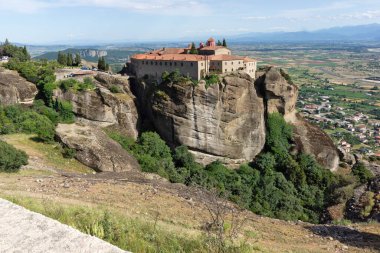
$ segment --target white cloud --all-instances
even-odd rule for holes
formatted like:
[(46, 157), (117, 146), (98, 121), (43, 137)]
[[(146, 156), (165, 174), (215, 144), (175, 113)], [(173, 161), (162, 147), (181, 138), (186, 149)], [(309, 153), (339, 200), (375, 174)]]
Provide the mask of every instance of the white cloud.
[(45, 9), (67, 7), (95, 7), (114, 8), (140, 12), (157, 12), (157, 14), (195, 15), (202, 15), (207, 13), (209, 9), (206, 5), (197, 1), (177, 0), (103, 0), (57, 0), (53, 1), (49, 0), (0, 0), (0, 10), (33, 13)]

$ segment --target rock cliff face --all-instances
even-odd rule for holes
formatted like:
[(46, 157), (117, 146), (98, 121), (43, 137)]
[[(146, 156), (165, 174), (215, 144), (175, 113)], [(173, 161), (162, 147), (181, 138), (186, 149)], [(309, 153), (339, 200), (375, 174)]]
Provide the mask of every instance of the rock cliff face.
[(298, 96), (298, 87), (289, 83), (284, 77), (286, 74), (274, 68), (270, 68), (259, 76), (256, 81), (256, 86), (264, 95), (264, 101), (266, 109), (266, 113), (278, 112), (284, 115), (285, 120), (294, 126), (294, 135), (295, 147), (297, 152), (303, 152), (312, 155), (323, 166), (331, 170), (335, 170), (339, 165), (339, 155), (338, 150), (329, 136), (319, 128), (310, 124), (297, 114), (296, 109), (296, 104)]
[[(78, 116), (93, 121), (97, 122), (101, 125), (111, 125), (116, 124), (122, 128), (126, 134), (136, 139), (138, 134), (137, 128), (138, 120), (138, 114), (135, 102), (135, 98), (128, 88), (126, 81), (121, 79), (120, 80), (114, 77), (102, 77), (98, 79), (102, 81), (94, 91), (85, 91), (79, 92), (55, 90), (55, 96), (61, 99), (67, 100), (72, 102), (74, 113)], [(110, 87), (114, 85), (120, 87), (120, 93), (112, 93), (105, 87)]]
[(219, 84), (214, 84), (206, 90), (204, 81), (195, 86), (190, 82), (182, 84), (178, 83), (160, 86), (158, 91), (154, 93), (152, 101), (152, 114), (154, 126), (162, 137), (172, 146), (185, 145), (193, 152), (199, 162), (206, 164), (218, 159), (228, 164), (233, 165), (252, 160), (262, 149), (265, 143), (265, 126), (263, 98), (258, 94), (250, 77), (245, 74), (221, 75)]
[(0, 67), (0, 105), (10, 105), (22, 103), (28, 104), (29, 103), (33, 103), (35, 97), (38, 91), (34, 84), (27, 81), (19, 75), (16, 71), (12, 71), (4, 69)]
[(77, 123), (73, 124), (59, 124), (56, 129), (57, 138), (68, 147), (76, 150), (76, 158), (81, 162), (97, 171), (102, 172), (106, 171), (117, 172), (138, 170), (139, 166), (136, 160), (116, 142), (110, 139), (103, 131), (96, 127), (86, 124)]
[[(285, 119), (294, 125), (296, 150), (313, 155), (320, 163), (331, 170), (335, 170), (339, 163), (339, 154), (331, 139), (320, 129), (309, 124), (296, 114), (295, 108), (298, 95), (298, 89), (294, 84), (289, 84), (285, 78), (285, 74), (274, 68), (269, 68), (254, 81), (247, 75), (243, 73), (226, 74), (219, 77), (219, 83), (212, 85), (206, 89), (204, 80), (195, 86), (191, 82), (183, 83), (178, 82), (160, 85), (153, 95), (146, 91), (146, 83), (138, 96), (145, 106), (145, 113), (152, 123), (155, 129), (167, 143), (173, 147), (181, 145), (188, 146), (199, 162), (206, 164), (216, 160), (220, 160), (229, 166), (233, 166), (253, 160), (256, 155), (262, 151), (265, 143), (265, 119), (269, 113), (278, 112), (284, 115)], [(144, 101), (144, 97), (150, 97), (150, 99)]]

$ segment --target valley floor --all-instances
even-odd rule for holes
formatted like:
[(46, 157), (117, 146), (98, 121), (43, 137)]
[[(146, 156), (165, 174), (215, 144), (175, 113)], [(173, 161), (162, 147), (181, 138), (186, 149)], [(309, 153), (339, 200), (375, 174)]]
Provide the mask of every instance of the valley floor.
[[(203, 235), (201, 228), (206, 222), (211, 220), (208, 209), (210, 202), (208, 198), (197, 189), (189, 188), (179, 184), (171, 184), (153, 175), (135, 172), (131, 173), (104, 173), (94, 174), (88, 169), (74, 160), (63, 159), (54, 146), (33, 142), (29, 135), (12, 135), (0, 137), (18, 148), (26, 151), (30, 157), (28, 166), (18, 173), (12, 174), (0, 173), (0, 196), (25, 206), (32, 201), (53, 205), (61, 205), (68, 208), (74, 206), (97, 209), (108, 210), (127, 219), (151, 223), (170, 234), (190, 238), (197, 238)], [(240, 213), (238, 217), (244, 217), (244, 225), (240, 230), (240, 239), (244, 240), (258, 252), (377, 252), (380, 247), (380, 224), (356, 224), (348, 226), (320, 225), (313, 225), (301, 222), (289, 222), (258, 216), (246, 211)], [(126, 245), (125, 250), (134, 250)], [(139, 250), (135, 248), (134, 252), (144, 252)]]

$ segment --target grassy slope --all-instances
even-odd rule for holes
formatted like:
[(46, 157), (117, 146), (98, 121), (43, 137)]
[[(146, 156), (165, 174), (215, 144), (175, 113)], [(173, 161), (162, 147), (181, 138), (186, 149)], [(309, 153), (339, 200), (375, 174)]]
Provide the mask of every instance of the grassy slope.
[[(32, 161), (30, 168), (15, 174), (8, 174), (0, 173), (0, 195), (32, 210), (39, 212), (75, 227), (85, 232), (96, 235), (121, 247), (136, 252), (205, 252), (207, 247), (204, 234), (200, 228), (210, 219), (206, 203), (189, 189), (183, 186), (170, 184), (160, 180), (155, 180), (150, 176), (123, 174), (117, 177), (102, 175), (84, 175), (89, 169), (75, 161), (62, 158), (56, 146), (33, 142), (28, 135), (9, 135), (2, 138), (28, 153), (30, 157), (37, 157), (36, 161)], [(260, 217), (248, 212), (244, 212), (239, 215), (248, 219), (240, 231), (240, 240), (251, 246), (251, 250), (262, 252), (343, 252), (377, 252), (372, 247), (379, 247), (380, 240), (372, 241), (379, 238), (380, 230), (378, 224), (354, 225), (357, 230), (355, 235), (364, 237), (364, 239), (346, 239), (337, 237), (334, 233), (319, 236), (313, 231), (319, 227), (303, 223), (295, 223)], [(56, 172), (76, 172), (75, 176), (69, 177), (60, 175)], [(106, 232), (110, 225), (116, 234)], [(339, 226), (334, 231), (344, 229)], [(227, 224), (231, 223), (227, 217)], [(107, 212), (109, 217), (105, 218)]]

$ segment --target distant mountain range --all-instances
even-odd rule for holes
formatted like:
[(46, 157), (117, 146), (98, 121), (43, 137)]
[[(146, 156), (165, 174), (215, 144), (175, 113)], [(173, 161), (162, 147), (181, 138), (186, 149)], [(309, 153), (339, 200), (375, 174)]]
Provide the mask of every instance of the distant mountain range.
[(312, 31), (286, 32), (262, 33), (250, 33), (233, 36), (228, 37), (230, 42), (305, 42), (328, 41), (380, 41), (380, 24), (369, 24), (367, 25), (354, 26), (336, 27), (327, 29)]

